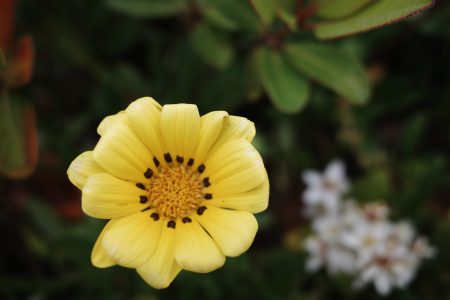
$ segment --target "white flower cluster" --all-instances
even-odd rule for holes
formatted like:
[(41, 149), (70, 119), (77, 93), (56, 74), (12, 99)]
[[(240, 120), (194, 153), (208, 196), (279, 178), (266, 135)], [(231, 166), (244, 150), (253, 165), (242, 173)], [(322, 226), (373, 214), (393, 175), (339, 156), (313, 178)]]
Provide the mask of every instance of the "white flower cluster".
[(372, 282), (379, 294), (386, 295), (395, 287), (402, 288), (411, 282), (422, 259), (432, 257), (435, 251), (424, 237), (417, 237), (412, 226), (406, 222), (394, 223), (388, 220), (389, 208), (385, 204), (376, 202), (359, 206), (352, 200), (343, 200), (343, 197), (350, 187), (350, 183), (346, 177), (344, 164), (339, 161), (333, 161), (327, 167), (323, 175), (315, 171), (309, 170), (303, 173), (303, 180), (307, 186), (302, 196), (305, 206), (305, 212), (312, 220), (313, 233), (306, 239), (305, 248), (309, 255), (306, 265), (307, 270), (315, 271), (323, 267), (331, 274), (344, 273), (355, 276), (354, 287), (359, 288)]

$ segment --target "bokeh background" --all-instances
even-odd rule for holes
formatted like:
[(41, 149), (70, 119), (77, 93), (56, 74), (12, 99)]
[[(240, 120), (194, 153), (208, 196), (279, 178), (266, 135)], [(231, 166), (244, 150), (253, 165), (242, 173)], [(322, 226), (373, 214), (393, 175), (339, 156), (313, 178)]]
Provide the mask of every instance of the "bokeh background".
[[(216, 22), (206, 32), (196, 30), (214, 18), (205, 15), (198, 1), (173, 1), (173, 9), (168, 9), (158, 1), (149, 1), (141, 7), (129, 8), (124, 1), (94, 1), (24, 0), (15, 2), (15, 41), (25, 34), (31, 36), (34, 46), (34, 65), (31, 80), (23, 84), (0, 87), (17, 115), (19, 129), (14, 132), (23, 148), (5, 155), (5, 144), (11, 145), (4, 137), (12, 137), (4, 123), (8, 115), (3, 104), (0, 110), (3, 175), (0, 179), (0, 299), (306, 299), (450, 299), (450, 71), (450, 1), (437, 1), (435, 7), (403, 21), (371, 32), (329, 41), (317, 41), (308, 18), (315, 19), (307, 0), (298, 9), (299, 28), (292, 32), (281, 22), (255, 30), (224, 27)], [(247, 253), (237, 258), (228, 258), (224, 267), (207, 275), (182, 272), (167, 290), (157, 291), (146, 285), (133, 270), (122, 268), (97, 269), (90, 264), (90, 251), (104, 223), (83, 215), (80, 205), (80, 193), (67, 179), (66, 168), (78, 154), (92, 148), (99, 139), (95, 129), (104, 116), (116, 113), (141, 96), (152, 96), (163, 104), (185, 102), (198, 104), (201, 114), (214, 110), (226, 110), (254, 121), (257, 129), (256, 146), (264, 158), (271, 184), (270, 209), (258, 215), (260, 228), (253, 246)], [(302, 249), (302, 241), (309, 231), (309, 223), (300, 215), (301, 205), (300, 196), (304, 188), (299, 175), (307, 168), (322, 169), (333, 158), (343, 158), (353, 183), (352, 196), (363, 202), (383, 199), (391, 206), (393, 220), (409, 219), (420, 234), (427, 235), (438, 252), (434, 258), (424, 262), (412, 284), (404, 290), (396, 290), (387, 297), (380, 297), (372, 287), (354, 292), (349, 277), (329, 277), (325, 272), (307, 273), (304, 266), (306, 255)], [(300, 109), (280, 107), (265, 85), (260, 84), (251, 63), (254, 49), (265, 47), (278, 50), (286, 39), (324, 43), (355, 59), (363, 68), (371, 95), (355, 104), (316, 80), (309, 81), (310, 95)], [(25, 171), (16, 173), (4, 166), (25, 148)], [(247, 1), (241, 1), (239, 20), (259, 20)], [(0, 31), (7, 27), (4, 13), (0, 20)]]

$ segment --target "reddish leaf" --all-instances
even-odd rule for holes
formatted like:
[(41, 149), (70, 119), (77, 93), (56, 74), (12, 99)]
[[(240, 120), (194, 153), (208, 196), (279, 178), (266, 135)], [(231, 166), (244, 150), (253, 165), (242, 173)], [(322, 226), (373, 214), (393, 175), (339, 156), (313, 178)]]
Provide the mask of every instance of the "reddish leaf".
[(11, 45), (12, 41), (12, 35), (13, 37), (15, 19), (14, 14), (15, 0), (0, 0), (0, 49), (6, 54)]
[(19, 39), (14, 50), (12, 62), (7, 72), (7, 80), (10, 86), (16, 87), (25, 85), (30, 80), (32, 73), (34, 62), (34, 52), (33, 41), (31, 36), (27, 35)]
[(84, 215), (83, 211), (82, 211), (79, 199), (79, 194), (74, 194), (76, 195), (72, 195), (64, 197), (63, 200), (58, 202), (54, 204), (59, 213), (66, 219), (73, 221), (76, 221), (81, 219)]

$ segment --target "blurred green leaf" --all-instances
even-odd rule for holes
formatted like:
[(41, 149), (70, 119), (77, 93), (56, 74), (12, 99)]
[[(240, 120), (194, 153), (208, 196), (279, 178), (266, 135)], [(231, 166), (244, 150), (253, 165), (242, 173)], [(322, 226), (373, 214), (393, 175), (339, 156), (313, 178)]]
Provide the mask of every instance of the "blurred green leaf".
[(141, 73), (140, 70), (133, 65), (124, 63), (123, 64), (119, 64), (109, 72), (110, 79), (115, 88), (122, 94), (126, 95), (130, 95), (133, 97), (138, 97), (148, 92), (148, 85), (145, 81), (144, 77)]
[(241, 29), (245, 31), (255, 32), (259, 32), (263, 29), (260, 21), (257, 16), (254, 12), (251, 6), (247, 1), (239, 0), (210, 0), (201, 2), (214, 7), (218, 11), (223, 15), (223, 19), (227, 19), (230, 24), (235, 24), (237, 29)]
[(418, 29), (420, 33), (435, 37), (440, 37), (446, 40), (450, 40), (450, 7), (447, 5), (446, 7), (442, 7), (442, 9), (437, 9), (433, 11), (433, 17), (426, 20), (428, 21), (421, 23)]
[(420, 190), (422, 193), (424, 189), (431, 190), (432, 185), (439, 184), (444, 178), (448, 164), (447, 157), (439, 155), (422, 155), (424, 156), (410, 160), (406, 161), (401, 167), (402, 177), (405, 184), (411, 189), (416, 186), (420, 185)]
[(30, 228), (24, 228), (22, 231), (22, 235), (25, 242), (28, 248), (34, 255), (39, 256), (44, 256), (49, 253), (48, 252), (49, 248), (48, 245), (45, 240), (41, 235), (37, 234)]
[(286, 46), (285, 51), (287, 60), (299, 71), (312, 79), (329, 88), (339, 95), (355, 104), (363, 104), (367, 102), (370, 92), (369, 80), (362, 64), (353, 57), (342, 51), (332, 46), (318, 43), (291, 43)]
[(374, 0), (318, 0), (318, 6), (317, 15), (323, 18), (331, 19), (342, 18), (347, 16), (357, 11), (365, 6)]
[(291, 66), (287, 63), (279, 52), (275, 52), (271, 50), (260, 48), (254, 53), (254, 57), (259, 77), (264, 88), (276, 108), (285, 113), (295, 113), (300, 111), (306, 104), (309, 98), (310, 90), (309, 84), (307, 80)]
[(277, 15), (278, 17), (289, 30), (294, 31), (297, 29), (296, 2), (295, 0), (294, 0), (277, 0)]
[(183, 0), (106, 0), (106, 5), (112, 9), (117, 11), (134, 17), (145, 18), (155, 18), (166, 17), (178, 14), (186, 8), (187, 2)]
[(400, 142), (400, 146), (404, 154), (411, 154), (415, 153), (416, 148), (419, 143), (421, 138), (425, 132), (427, 126), (428, 120), (426, 115), (419, 113), (409, 119), (404, 128), (402, 132)]
[(340, 20), (325, 22), (317, 24), (314, 30), (315, 35), (320, 39), (324, 39), (335, 38), (366, 31), (397, 22), (420, 11), (433, 6), (434, 2), (433, 0), (398, 0), (394, 1), (390, 0), (379, 0), (370, 5), (366, 8), (349, 17)]
[(13, 178), (22, 178), (27, 176), (32, 171), (28, 167), (27, 154), (27, 150), (26, 121), (25, 107), (18, 102), (11, 102), (6, 91), (0, 95), (0, 168), (0, 172)]
[(283, 23), (290, 29), (288, 30), (295, 31), (297, 28), (297, 19), (294, 13), (285, 9), (280, 9), (278, 12), (278, 16)]
[(238, 24), (231, 18), (226, 15), (216, 6), (211, 4), (209, 0), (200, 1), (201, 5), (203, 14), (206, 20), (213, 25), (221, 29), (229, 31), (233, 31), (238, 29)]
[(191, 34), (190, 39), (193, 47), (203, 60), (209, 64), (217, 68), (222, 69), (228, 66), (232, 59), (234, 54), (233, 49), (226, 39), (221, 36), (210, 28), (204, 25), (197, 25)]
[(49, 18), (45, 24), (50, 35), (53, 36), (55, 48), (59, 50), (59, 55), (63, 55), (65, 60), (75, 65), (82, 66), (91, 72), (91, 74), (99, 78), (103, 78), (108, 77), (108, 73), (103, 67), (100, 62), (94, 54), (95, 51), (91, 48), (84, 35), (80, 33), (68, 23), (56, 18), (53, 19)]
[(258, 75), (257, 69), (255, 64), (250, 61), (246, 63), (245, 68), (245, 80), (244, 78), (245, 90), (246, 98), (251, 101), (258, 101), (261, 97), (263, 95), (264, 91), (259, 78)]
[(274, 0), (248, 0), (262, 21), (265, 25), (270, 25), (273, 21), (276, 14), (277, 8), (277, 2)]
[(132, 298), (131, 300), (156, 300), (160, 299), (152, 295), (141, 294), (139, 295), (138, 295)]
[(36, 228), (40, 230), (41, 235), (51, 239), (59, 237), (63, 229), (63, 225), (61, 220), (54, 210), (45, 202), (41, 201), (37, 199), (31, 199), (27, 202), (26, 209), (27, 213), (29, 217), (32, 221)]
[(241, 64), (236, 63), (229, 66), (229, 67), (211, 76), (211, 72), (207, 72), (200, 80), (208, 82), (204, 84), (204, 88), (200, 92), (199, 96), (197, 99), (197, 103), (200, 107), (204, 107), (207, 111), (212, 110), (225, 110), (230, 111), (239, 108), (244, 103), (243, 99), (245, 98), (246, 87), (245, 74), (245, 66)]
[(375, 169), (370, 171), (367, 175), (355, 181), (352, 188), (352, 196), (359, 200), (365, 202), (381, 200), (386, 200), (386, 198), (389, 194), (390, 190), (390, 185), (389, 174), (387, 170), (383, 169)]
[(266, 211), (256, 215), (256, 220), (257, 218), (259, 230), (263, 231), (264, 230), (268, 230), (275, 222), (275, 217), (272, 212), (268, 211)]
[[(413, 158), (409, 160), (404, 160), (397, 166), (402, 183), (402, 189), (393, 195), (394, 202), (392, 203), (398, 213), (414, 217), (424, 213), (424, 203), (429, 201), (434, 197), (439, 194), (440, 187), (448, 186), (450, 180), (450, 176), (448, 172), (448, 161), (446, 155), (428, 155), (421, 152), (420, 157)], [(446, 201), (445, 198), (439, 200)], [(433, 205), (431, 202), (427, 205)]]

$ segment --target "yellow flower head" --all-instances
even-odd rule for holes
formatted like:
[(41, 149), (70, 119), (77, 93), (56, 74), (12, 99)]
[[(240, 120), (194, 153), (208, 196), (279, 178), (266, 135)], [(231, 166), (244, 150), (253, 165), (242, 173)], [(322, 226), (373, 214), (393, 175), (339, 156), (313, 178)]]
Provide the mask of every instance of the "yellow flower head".
[(156, 288), (166, 288), (182, 269), (203, 273), (212, 271), (222, 266), (226, 256), (238, 256), (249, 248), (254, 239), (258, 225), (253, 213), (264, 211), (268, 206), (269, 185), (268, 178), (260, 155), (251, 144), (255, 131), (254, 124), (243, 117), (231, 116), (222, 111), (215, 111), (200, 117), (197, 106), (189, 104), (161, 105), (151, 98), (136, 99), (126, 110), (105, 118), (97, 128), (101, 138), (93, 151), (84, 152), (73, 161), (68, 170), (68, 176), (72, 183), (82, 190), (82, 209), (88, 215), (96, 218), (109, 219), (93, 248), (91, 259), (94, 265), (101, 268), (118, 265), (136, 269), (147, 283)]

